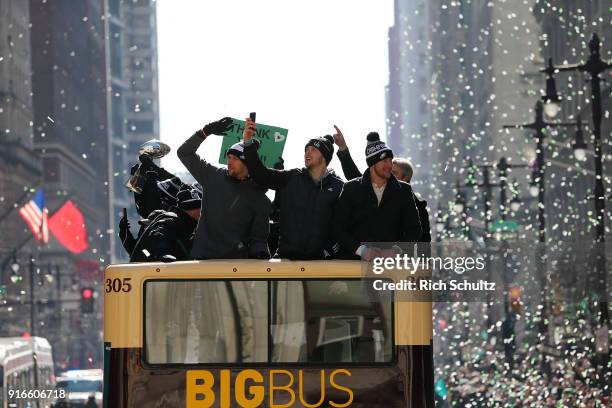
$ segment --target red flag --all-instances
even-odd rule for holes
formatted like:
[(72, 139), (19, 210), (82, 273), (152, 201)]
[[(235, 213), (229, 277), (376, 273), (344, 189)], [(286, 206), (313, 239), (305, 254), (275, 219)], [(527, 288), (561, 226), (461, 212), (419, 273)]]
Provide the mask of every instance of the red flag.
[(65, 248), (74, 253), (80, 253), (88, 248), (87, 235), (85, 224), (84, 217), (80, 210), (69, 200), (48, 220), (48, 228), (55, 237)]

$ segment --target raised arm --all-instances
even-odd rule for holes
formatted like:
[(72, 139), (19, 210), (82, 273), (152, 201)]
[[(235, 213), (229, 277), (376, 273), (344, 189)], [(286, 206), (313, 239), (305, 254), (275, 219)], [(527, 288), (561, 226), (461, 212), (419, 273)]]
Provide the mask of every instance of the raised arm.
[(207, 124), (202, 130), (199, 130), (182, 144), (177, 151), (178, 157), (192, 175), (200, 184), (204, 186), (208, 180), (218, 169), (218, 168), (200, 157), (196, 152), (200, 145), (208, 135), (215, 134), (223, 136), (228, 131), (232, 124), (231, 118), (226, 117), (218, 121)]
[(333, 137), (336, 144), (339, 148), (337, 154), (338, 158), (340, 159), (342, 170), (346, 179), (349, 180), (362, 176), (362, 174), (357, 167), (353, 160), (351, 156), (343, 135), (339, 128), (335, 124), (334, 127), (336, 131)]
[(276, 190), (283, 188), (288, 182), (290, 178), (290, 171), (271, 169), (264, 166), (257, 153), (257, 145), (254, 143), (252, 138), (255, 130), (255, 122), (250, 119), (246, 119), (245, 129), (243, 134), (245, 142), (245, 161), (251, 178), (258, 184), (263, 187)]

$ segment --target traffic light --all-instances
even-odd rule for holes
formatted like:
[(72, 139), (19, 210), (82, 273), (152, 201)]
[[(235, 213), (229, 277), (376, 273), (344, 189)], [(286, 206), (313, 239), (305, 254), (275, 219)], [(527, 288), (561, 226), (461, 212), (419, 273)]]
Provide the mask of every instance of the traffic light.
[(521, 286), (515, 285), (509, 289), (509, 295), (510, 307), (512, 311), (517, 312), (517, 313), (521, 311), (522, 304), (521, 300), (522, 290)]
[(81, 313), (94, 313), (94, 290), (90, 287), (81, 289)]

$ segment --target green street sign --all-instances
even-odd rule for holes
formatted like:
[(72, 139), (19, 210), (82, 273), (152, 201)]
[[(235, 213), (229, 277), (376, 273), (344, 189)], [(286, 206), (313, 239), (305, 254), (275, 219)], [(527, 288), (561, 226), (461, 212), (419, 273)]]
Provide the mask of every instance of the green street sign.
[(503, 220), (500, 220), (493, 222), (490, 227), (491, 232), (514, 232), (518, 231), (519, 227), (518, 223), (514, 221)]
[[(255, 138), (261, 142), (258, 152), (260, 158), (263, 164), (267, 167), (273, 167), (279, 160), (282, 156), (288, 133), (288, 129), (257, 123), (257, 128)], [(223, 139), (219, 159), (219, 163), (223, 164), (227, 164), (226, 151), (234, 144), (241, 141), (245, 123), (244, 121), (232, 118), (233, 123), (232, 126)]]

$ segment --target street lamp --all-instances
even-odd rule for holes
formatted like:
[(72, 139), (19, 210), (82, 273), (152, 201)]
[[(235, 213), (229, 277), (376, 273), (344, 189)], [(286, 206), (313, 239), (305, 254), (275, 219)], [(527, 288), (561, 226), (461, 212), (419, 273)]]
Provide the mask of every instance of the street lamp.
[(555, 69), (552, 63), (552, 58), (549, 58), (547, 67), (540, 71), (546, 73), (547, 77), (546, 82), (546, 94), (542, 98), (544, 105), (544, 111), (548, 118), (552, 118), (556, 117), (561, 108), (560, 104), (561, 100), (557, 92), (556, 85), (554, 77)]
[(13, 253), (13, 257), (11, 265), (11, 274), (10, 278), (11, 282), (15, 284), (21, 281), (22, 277), (20, 276), (18, 272), (19, 272), (20, 266), (17, 260), (16, 255), (17, 254)]
[[(605, 193), (603, 171), (603, 159), (601, 127), (602, 123), (602, 115), (601, 74), (612, 68), (612, 63), (603, 61), (600, 54), (601, 43), (597, 34), (593, 33), (588, 45), (590, 53), (586, 63), (566, 65), (554, 67), (553, 71), (577, 71), (589, 73), (591, 89), (591, 105), (593, 125), (595, 173), (594, 203), (596, 218), (596, 242), (600, 244), (596, 262), (601, 286), (605, 294), (607, 289), (605, 245), (605, 202), (607, 198)], [(607, 300), (599, 302), (601, 331), (608, 332), (609, 313)], [(575, 157), (585, 159), (584, 151), (587, 144), (577, 138), (583, 135), (577, 131), (574, 151)], [(604, 360), (601, 365), (605, 368), (609, 359), (609, 350), (605, 350), (604, 355)], [(601, 382), (605, 382), (603, 375)]]
[(515, 178), (513, 180), (511, 188), (512, 197), (510, 201), (510, 208), (512, 212), (518, 212), (520, 208), (521, 205), (521, 201), (519, 195), (518, 188), (518, 184)]
[[(546, 258), (544, 245), (546, 241), (545, 195), (545, 167), (544, 148), (545, 130), (550, 127), (559, 127), (576, 126), (576, 123), (549, 123), (544, 120), (544, 109), (542, 100), (537, 100), (534, 111), (535, 115), (533, 123), (509, 125), (504, 125), (503, 128), (526, 129), (533, 130), (535, 134), (536, 144), (536, 161), (531, 183), (530, 188), (530, 194), (535, 197), (538, 197), (538, 219), (539, 223), (538, 234), (538, 239), (539, 243), (536, 247), (537, 252), (536, 257), (536, 268), (542, 290), (547, 286), (547, 279), (543, 263)], [(548, 345), (548, 300), (544, 291), (542, 308), (539, 325), (540, 338), (543, 345)], [(542, 359), (542, 367), (545, 372), (549, 374), (550, 368), (546, 359)]]
[(454, 212), (458, 214), (463, 212), (465, 208), (465, 198), (463, 193), (462, 192), (458, 192), (456, 196), (455, 203), (454, 201), (453, 208)]
[(503, 129), (527, 129), (535, 131), (536, 147), (536, 162), (530, 186), (530, 194), (534, 197), (538, 197), (539, 242), (545, 243), (545, 212), (544, 208), (545, 198), (545, 187), (544, 178), (545, 168), (544, 149), (545, 129), (550, 128), (579, 126), (579, 122), (575, 123), (549, 123), (544, 120), (544, 112), (543, 101), (537, 100), (534, 110), (535, 116), (533, 122), (526, 124), (504, 125)]
[(47, 281), (47, 282), (51, 283), (54, 281), (54, 277), (52, 272), (51, 263), (48, 263), (47, 271), (45, 274), (45, 278)]
[(587, 145), (584, 139), (582, 128), (581, 119), (579, 115), (577, 120), (578, 128), (575, 134), (575, 142), (572, 146), (575, 158), (579, 161), (585, 161), (586, 157), (586, 151)]
[(538, 197), (539, 193), (539, 188), (536, 175), (536, 170), (534, 169), (532, 173), (532, 177), (529, 186), (529, 193), (531, 197), (536, 198)]

